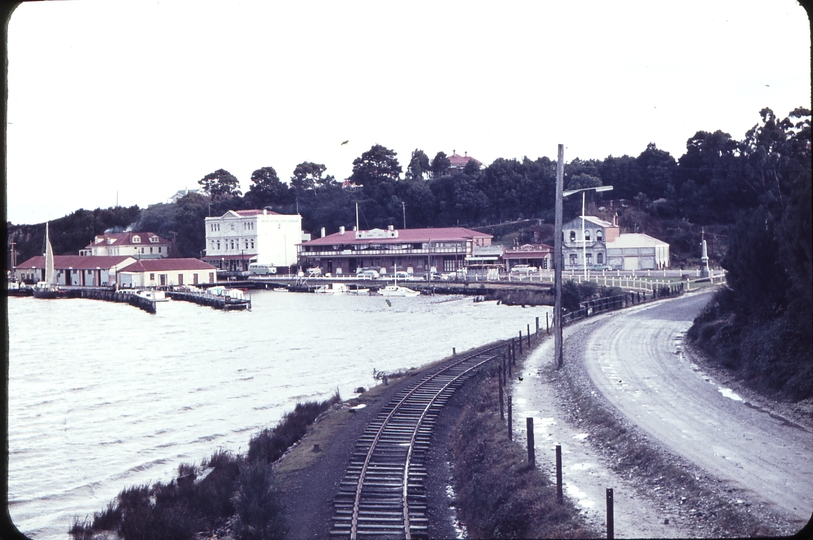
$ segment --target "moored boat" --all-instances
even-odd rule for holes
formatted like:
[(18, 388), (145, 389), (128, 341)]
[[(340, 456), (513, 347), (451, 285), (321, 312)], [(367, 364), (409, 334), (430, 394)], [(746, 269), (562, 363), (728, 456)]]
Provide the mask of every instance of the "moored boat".
[(409, 288), (401, 286), (395, 285), (388, 285), (383, 288), (379, 290), (379, 294), (383, 296), (390, 297), (414, 297), (419, 296), (419, 292)]
[(340, 283), (327, 283), (316, 288), (314, 292), (318, 294), (328, 294), (332, 295), (343, 294), (347, 294), (351, 291), (347, 285)]
[(7, 288), (7, 296), (33, 296), (33, 289), (29, 286), (24, 283), (21, 283), (15, 280), (9, 280)]
[(155, 290), (150, 289), (146, 290), (139, 290), (135, 291), (135, 294), (143, 298), (157, 302), (165, 302), (171, 300), (167, 296), (165, 292), (161, 290)]
[(42, 299), (51, 299), (66, 298), (68, 293), (64, 290), (59, 288), (56, 283), (56, 276), (54, 266), (54, 256), (52, 247), (50, 242), (49, 231), (49, 224), (46, 222), (45, 251), (45, 280), (37, 283), (33, 290), (33, 296)]

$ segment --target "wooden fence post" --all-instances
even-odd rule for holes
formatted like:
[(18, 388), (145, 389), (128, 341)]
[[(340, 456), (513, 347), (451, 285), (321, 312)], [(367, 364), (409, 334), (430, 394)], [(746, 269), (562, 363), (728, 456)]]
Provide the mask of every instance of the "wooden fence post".
[(527, 437), (528, 453), (528, 461), (531, 466), (535, 466), (534, 440), (533, 425), (533, 417), (527, 417), (526, 420)]
[(499, 400), (500, 414), (501, 420), (505, 420), (504, 411), (504, 394), (502, 382), (500, 380), (499, 389)]
[(562, 458), (561, 445), (556, 445), (556, 479), (557, 499), (559, 504), (563, 504), (563, 493), (562, 470)]
[(526, 327), (526, 331), (527, 345), (530, 350), (531, 343), (530, 345), (530, 342), (531, 338), (530, 329), (530, 324), (528, 323)]
[(512, 397), (510, 394), (508, 397), (508, 434), (509, 440), (513, 441), (512, 424)]

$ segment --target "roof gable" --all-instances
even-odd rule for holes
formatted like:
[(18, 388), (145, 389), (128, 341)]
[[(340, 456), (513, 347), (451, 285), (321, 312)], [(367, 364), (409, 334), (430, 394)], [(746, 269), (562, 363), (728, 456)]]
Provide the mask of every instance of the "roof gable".
[(367, 237), (357, 238), (353, 231), (347, 231), (343, 234), (339, 232), (303, 243), (302, 245), (326, 245), (349, 244), (388, 243), (408, 243), (449, 241), (479, 238), (490, 239), (494, 237), (489, 234), (483, 233), (462, 227), (449, 227), (444, 228), (405, 229), (397, 230), (397, 236), (376, 237), (372, 238)]
[(145, 272), (152, 272), (196, 270), (214, 270), (217, 268), (210, 264), (194, 258), (164, 258), (162, 259), (142, 259), (135, 262), (120, 270), (120, 272), (136, 273)]
[[(126, 262), (134, 260), (132, 256), (93, 256), (71, 255), (54, 255), (54, 266), (58, 269), (94, 269), (101, 268), (108, 269)], [(16, 268), (21, 269), (34, 269), (45, 268), (45, 257), (40, 255), (33, 257), (18, 265)]]

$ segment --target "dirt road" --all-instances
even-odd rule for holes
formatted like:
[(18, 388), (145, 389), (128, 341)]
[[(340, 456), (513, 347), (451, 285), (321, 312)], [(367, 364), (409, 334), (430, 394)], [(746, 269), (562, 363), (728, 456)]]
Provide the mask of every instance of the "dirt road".
[(756, 504), (763, 504), (801, 526), (810, 519), (813, 508), (813, 433), (807, 428), (755, 406), (721, 385), (688, 360), (683, 350), (683, 337), (692, 320), (708, 300), (708, 295), (701, 294), (661, 303), (651, 304), (617, 313), (592, 325), (588, 336), (574, 343), (580, 350), (587, 373), (604, 397), (627, 418), (670, 450), (745, 493)]

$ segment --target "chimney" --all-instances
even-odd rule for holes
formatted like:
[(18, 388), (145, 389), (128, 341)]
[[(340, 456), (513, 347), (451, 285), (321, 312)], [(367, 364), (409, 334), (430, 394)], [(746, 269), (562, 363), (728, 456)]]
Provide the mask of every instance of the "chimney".
[(388, 225), (388, 231), (392, 231), (394, 230), (394, 226), (392, 225)]
[(345, 233), (345, 226), (340, 226), (339, 229), (339, 233), (340, 235), (344, 235)]
[(326, 235), (326, 232), (325, 227), (322, 227), (321, 230), (321, 236), (323, 239)]
[(263, 215), (267, 215), (267, 208), (263, 208)]
[(618, 226), (618, 213), (616, 212), (613, 217), (613, 226)]

